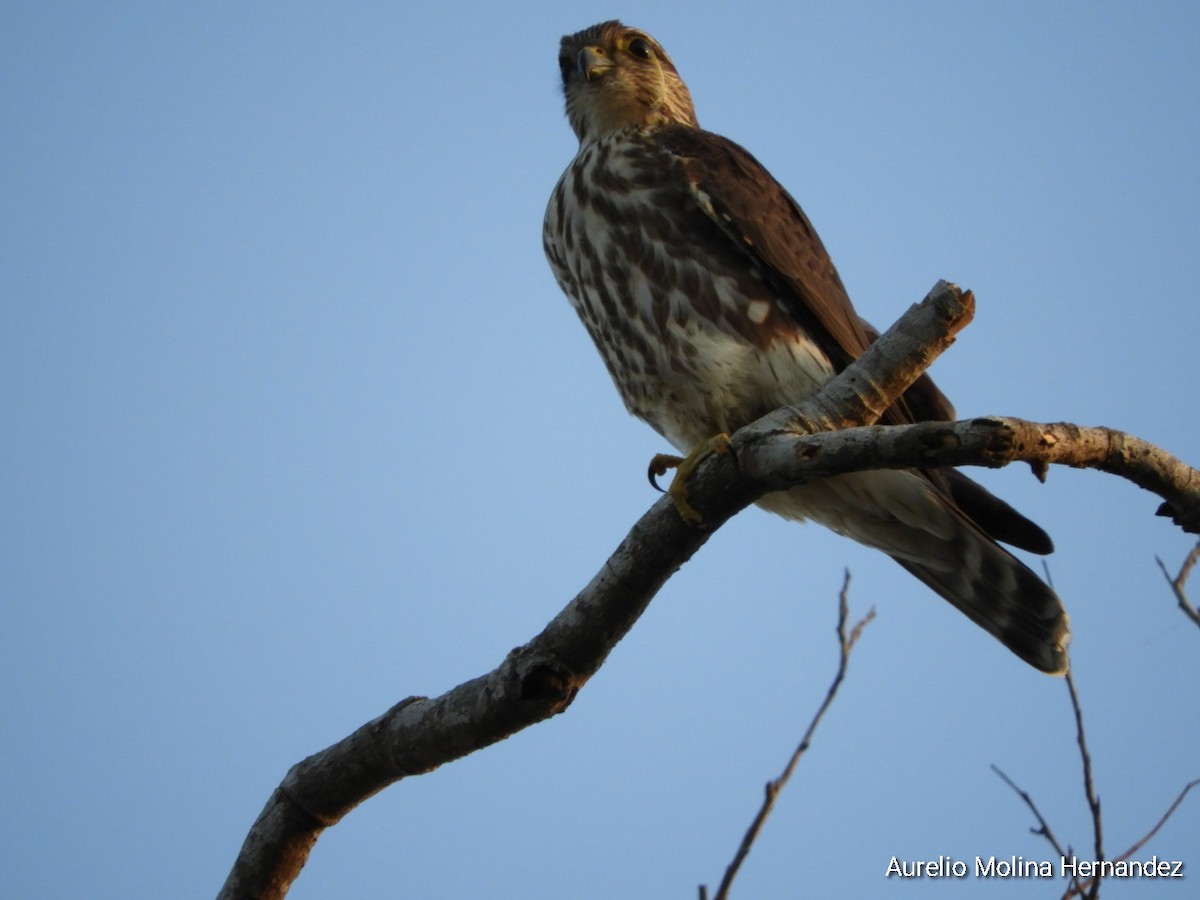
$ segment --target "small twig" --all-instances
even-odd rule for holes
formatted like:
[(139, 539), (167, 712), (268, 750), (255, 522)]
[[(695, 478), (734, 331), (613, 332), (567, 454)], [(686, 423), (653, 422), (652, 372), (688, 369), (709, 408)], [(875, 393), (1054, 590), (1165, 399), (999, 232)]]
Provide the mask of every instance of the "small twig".
[[(1083, 767), (1085, 792), (1093, 821), (1095, 862), (1099, 863), (1104, 860), (1102, 823), (1100, 802), (1094, 788), (1090, 754), (1087, 747), (1080, 704), (1071, 674), (1068, 669), (1066, 679), (1076, 723), (1078, 741)], [(1031, 833), (1045, 837), (1059, 856), (1065, 858), (1074, 854), (1070, 846), (1064, 850), (1029, 794), (1020, 788), (996, 765), (990, 767), (1018, 794), (1037, 818), (1040, 827), (1031, 829)], [(1115, 861), (1126, 861), (1153, 838), (1175, 812), (1191, 789), (1200, 784), (1200, 779), (1195, 779), (1187, 784), (1155, 825)], [(1099, 874), (1081, 881), (1076, 875), (1072, 875), (1070, 884), (1062, 900), (1077, 896), (1094, 899), (1098, 897), (1101, 879)]]
[[(1195, 779), (1184, 786), (1180, 793), (1154, 826), (1128, 849), (1114, 860), (1116, 862), (1128, 860), (1153, 838), (1174, 813), (1191, 789), (1200, 784), (1200, 779)], [(1097, 890), (1100, 877), (1097, 875), (1085, 881), (1078, 891), (1082, 896), (1082, 891), (1090, 889)], [(1065, 900), (1077, 892), (1074, 887), (1064, 896)]]
[(1148, 841), (1152, 839), (1175, 812), (1191, 789), (1200, 784), (1200, 779), (1196, 779), (1186, 784), (1174, 801), (1158, 821), (1141, 839), (1136, 842), (1123, 854), (1116, 859), (1123, 861), (1128, 859), (1142, 848)]
[(1189, 601), (1185, 589), (1186, 582), (1193, 568), (1200, 559), (1200, 543), (1199, 541), (1186, 558), (1177, 576), (1172, 578), (1161, 558), (1156, 556), (1156, 561), (1173, 591), (1176, 597), (1178, 604), (1183, 611), (1196, 625), (1200, 627), (1200, 609)]
[[(1077, 740), (1082, 761), (1085, 794), (1091, 814), (1093, 827), (1095, 859), (1098, 863), (1104, 859), (1102, 835), (1103, 835), (1100, 801), (1095, 792), (1091, 760), (1086, 741), (1082, 712), (1071, 671), (1069, 667), (1064, 677), (1069, 692), (1077, 730)], [(1095, 879), (1089, 890), (1088, 896), (1094, 898), (1098, 895), (1099, 879)]]
[[(839, 597), (839, 611), (836, 631), (840, 649), (840, 661), (837, 671), (825, 697), (780, 776), (766, 784), (764, 801), (742, 840), (733, 860), (728, 867), (716, 893), (715, 900), (726, 900), (730, 886), (774, 806), (775, 800), (792, 775), (801, 757), (807, 750), (818, 725), (831, 704), (846, 673), (850, 654), (863, 630), (875, 617), (874, 607), (847, 633), (846, 628), (848, 613), (848, 590), (850, 582), (850, 572), (846, 569), (843, 585)], [(701, 900), (707, 900), (707, 889), (701, 885), (700, 892)]]
[[(1029, 793), (1020, 788), (1006, 773), (993, 763), (990, 767), (1026, 804), (1038, 821), (1039, 827), (1030, 829), (1032, 834), (1044, 837), (1062, 859), (1070, 855), (1070, 849), (1064, 849), (1056, 837), (1035, 803)], [(1072, 875), (1073, 888), (1082, 893), (1082, 887), (1076, 875)]]
[[(1071, 673), (1069, 668), (1065, 677), (1070, 697), (1076, 725), (1078, 743), (1082, 760), (1085, 793), (1092, 816), (1095, 860), (1103, 860), (1102, 827), (1100, 803), (1094, 788), (1091, 760), (1086, 741), (1081, 708)], [(1045, 837), (1059, 855), (1064, 858), (1072, 854), (1070, 849), (1064, 850), (1029, 794), (1020, 788), (996, 765), (990, 767), (1017, 793), (1034, 814), (1040, 826), (1030, 832)], [(1075, 895), (1097, 898), (1099, 889), (1099, 879), (1081, 882), (1074, 873), (1071, 877), (1071, 885), (1063, 898)]]

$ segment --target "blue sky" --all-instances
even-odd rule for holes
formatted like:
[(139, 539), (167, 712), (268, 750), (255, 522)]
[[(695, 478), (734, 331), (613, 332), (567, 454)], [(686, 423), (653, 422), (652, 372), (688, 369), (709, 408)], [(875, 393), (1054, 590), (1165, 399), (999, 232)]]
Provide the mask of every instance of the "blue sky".
[[(976, 291), (978, 317), (933, 371), (963, 415), (1002, 414), (1125, 428), (1199, 465), (1198, 363), (1200, 7), (1193, 4), (1010, 3), (656, 4), (625, 8), (566, 3), (494, 4), (6, 4), (0, 15), (2, 238), (0, 242), (0, 680), (7, 737), (0, 752), (0, 895), (50, 897), (213, 896), (251, 823), (286, 769), (411, 694), (436, 694), (494, 667), (583, 586), (655, 496), (642, 473), (663, 442), (624, 412), (594, 349), (549, 274), (539, 243), (543, 205), (575, 147), (558, 98), (556, 51), (561, 34), (616, 16), (659, 37), (692, 89), (702, 124), (747, 145), (806, 206), (863, 315), (885, 327), (941, 277)], [(1064, 841), (1091, 846), (1065, 687), (1028, 669), (888, 560), (825, 532), (749, 511), (730, 523), (673, 579), (566, 714), (370, 800), (323, 836), (291, 897), (694, 897), (696, 883), (716, 884), (756, 806), (823, 695), (837, 659), (832, 630), (843, 568), (853, 570), (852, 608), (878, 607), (843, 690), (738, 881), (740, 896), (927, 896), (937, 885), (883, 880), (889, 857), (1049, 856), (1023, 806), (987, 767), (995, 762), (1034, 795)], [(1054, 470), (1046, 486), (1015, 468), (979, 476), (1052, 532), (1054, 581), (1072, 616), (1074, 666), (1086, 712), (1111, 853), (1141, 836), (1200, 765), (1200, 634), (1174, 607), (1153, 558), (1177, 565), (1193, 542), (1153, 514), (1157, 500), (1099, 473)], [(1145, 852), (1199, 866), (1200, 798), (1191, 798)], [(955, 895), (1007, 897), (1012, 885), (970, 880)], [(1147, 897), (1145, 884), (1113, 884), (1107, 897)]]

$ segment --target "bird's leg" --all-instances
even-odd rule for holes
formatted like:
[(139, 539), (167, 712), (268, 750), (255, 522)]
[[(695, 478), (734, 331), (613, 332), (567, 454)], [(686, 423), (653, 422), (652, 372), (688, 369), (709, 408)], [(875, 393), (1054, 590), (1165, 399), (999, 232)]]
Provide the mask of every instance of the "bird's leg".
[(693, 526), (699, 525), (704, 516), (689, 503), (686, 482), (701, 463), (711, 455), (731, 452), (731, 442), (728, 434), (718, 433), (696, 445), (685, 458), (667, 454), (655, 454), (649, 465), (648, 476), (651, 483), (655, 488), (661, 490), (656, 479), (672, 468), (677, 470), (669, 488), (668, 493), (677, 510), (685, 522)]

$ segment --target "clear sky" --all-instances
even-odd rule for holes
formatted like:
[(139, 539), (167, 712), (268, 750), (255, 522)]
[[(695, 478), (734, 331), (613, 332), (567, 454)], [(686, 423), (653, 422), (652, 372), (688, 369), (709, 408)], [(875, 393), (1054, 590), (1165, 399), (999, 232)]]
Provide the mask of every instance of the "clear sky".
[[(941, 277), (976, 290), (978, 317), (933, 371), (963, 415), (1002, 414), (1125, 428), (1199, 465), (1200, 5), (1184, 3), (668, 3), (610, 7), (560, 3), (6, 3), (0, 11), (0, 529), (0, 679), (5, 737), (0, 748), (0, 895), (7, 897), (212, 897), (252, 821), (287, 768), (411, 694), (436, 694), (491, 669), (569, 601), (653, 500), (644, 465), (664, 442), (624, 412), (595, 351), (548, 271), (539, 242), (544, 203), (575, 148), (558, 97), (556, 51), (561, 34), (616, 16), (659, 37), (691, 87), (702, 124), (747, 145), (806, 206), (864, 316), (885, 327)], [(749, 511), (730, 523), (673, 579), (567, 713), (467, 759), (391, 787), (323, 836), (291, 894), (294, 898), (694, 897), (697, 883), (716, 884), (757, 804), (823, 695), (837, 659), (832, 631), (843, 568), (853, 570), (852, 609), (878, 608), (841, 694), (741, 876), (739, 897), (926, 897), (944, 886), (882, 879), (889, 857), (1050, 856), (1024, 807), (987, 767), (995, 762), (1033, 794), (1064, 841), (1091, 846), (1065, 686), (1028, 668), (888, 560), (820, 530)], [(1153, 557), (1176, 567), (1193, 542), (1154, 514), (1156, 499), (1103, 474), (1054, 470), (1046, 486), (1018, 468), (979, 476), (1053, 533), (1052, 577), (1073, 618), (1073, 650), (1112, 853), (1124, 850), (1200, 770), (1200, 632), (1177, 611)], [(1200, 797), (1192, 797), (1142, 855), (1182, 858), (1200, 879)], [(954, 896), (1057, 895), (1054, 888), (970, 880)], [(1186, 886), (1113, 884), (1106, 897), (1184, 897)]]

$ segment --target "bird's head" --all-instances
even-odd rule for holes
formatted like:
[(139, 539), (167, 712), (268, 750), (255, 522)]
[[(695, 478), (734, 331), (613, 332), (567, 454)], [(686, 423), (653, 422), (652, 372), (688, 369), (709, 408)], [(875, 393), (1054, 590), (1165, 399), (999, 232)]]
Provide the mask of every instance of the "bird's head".
[(666, 124), (679, 124), (698, 127), (689, 91), (662, 47), (648, 34), (615, 21), (608, 21), (562, 38), (559, 59), (568, 120), (582, 143), (620, 130)]

